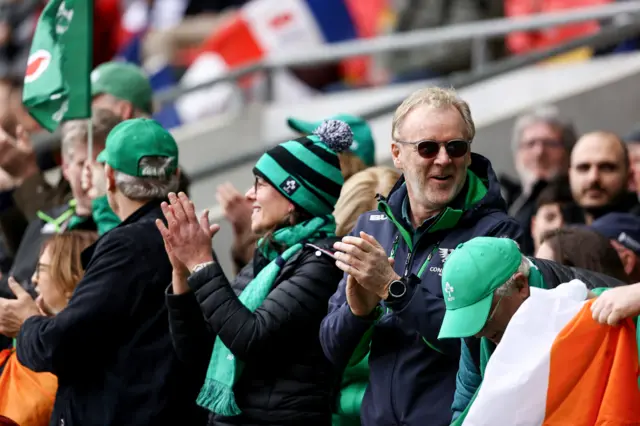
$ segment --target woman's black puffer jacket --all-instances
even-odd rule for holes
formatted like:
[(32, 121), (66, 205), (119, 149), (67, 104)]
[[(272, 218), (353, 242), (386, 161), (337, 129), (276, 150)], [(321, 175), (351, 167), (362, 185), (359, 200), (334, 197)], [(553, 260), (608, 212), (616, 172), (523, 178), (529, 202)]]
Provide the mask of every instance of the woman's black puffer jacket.
[[(170, 285), (167, 291), (167, 301), (172, 339), (179, 358), (200, 371), (204, 382), (216, 334), (234, 355), (246, 364), (233, 389), (241, 415), (232, 417), (214, 416), (211, 425), (229, 425), (330, 426), (331, 412), (339, 379), (331, 364), (324, 356), (318, 338), (320, 324), (327, 312), (329, 298), (334, 294), (343, 275), (331, 257), (306, 246), (283, 265), (272, 290), (259, 308), (253, 314), (241, 304), (237, 297), (258, 272), (269, 263), (257, 250), (253, 261), (242, 270), (230, 285), (219, 264), (215, 263), (193, 274), (188, 281), (191, 292), (175, 296)], [(337, 239), (324, 239), (314, 244), (329, 250)]]

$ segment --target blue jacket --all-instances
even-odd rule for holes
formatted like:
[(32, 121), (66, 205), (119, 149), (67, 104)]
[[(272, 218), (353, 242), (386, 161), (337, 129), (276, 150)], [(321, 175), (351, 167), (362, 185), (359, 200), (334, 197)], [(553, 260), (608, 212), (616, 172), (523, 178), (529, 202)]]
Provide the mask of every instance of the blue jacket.
[(472, 154), (472, 161), (463, 190), (445, 211), (414, 230), (408, 221), (405, 202), (407, 191), (402, 177), (391, 191), (388, 201), (381, 197), (378, 211), (371, 211), (361, 216), (353, 231), (354, 236), (362, 230), (374, 236), (390, 254), (394, 251), (396, 273), (410, 278), (407, 293), (398, 301), (381, 305), (377, 319), (356, 317), (346, 303), (344, 278), (330, 302), (329, 313), (321, 325), (320, 338), (326, 356), (339, 368), (355, 363), (364, 356), (369, 348), (370, 381), (361, 408), (362, 426), (393, 425), (421, 426), (427, 423), (432, 426), (447, 425), (451, 422), (451, 406), (454, 394), (460, 355), (460, 343), (459, 339), (437, 340), (445, 309), (441, 286), (442, 265), (447, 256), (461, 243), (477, 236), (501, 236), (517, 239), (521, 233), (518, 223), (507, 215), (496, 176), (488, 160), (480, 155)]

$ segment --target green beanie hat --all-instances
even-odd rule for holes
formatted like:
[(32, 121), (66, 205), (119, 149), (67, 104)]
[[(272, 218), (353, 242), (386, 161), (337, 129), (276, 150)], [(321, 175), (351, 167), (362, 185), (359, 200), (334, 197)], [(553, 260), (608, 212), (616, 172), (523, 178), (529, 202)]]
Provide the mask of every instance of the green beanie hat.
[(282, 143), (266, 152), (258, 161), (253, 171), (256, 176), (260, 176), (298, 207), (313, 216), (324, 216), (332, 213), (344, 182), (337, 153), (347, 151), (353, 140), (353, 134), (350, 128), (345, 122), (336, 120), (326, 120), (310, 135)]

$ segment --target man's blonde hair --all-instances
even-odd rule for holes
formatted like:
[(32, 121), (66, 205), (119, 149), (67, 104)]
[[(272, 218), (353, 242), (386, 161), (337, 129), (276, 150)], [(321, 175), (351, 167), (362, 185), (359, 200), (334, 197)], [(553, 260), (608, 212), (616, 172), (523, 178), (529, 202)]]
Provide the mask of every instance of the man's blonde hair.
[(446, 89), (438, 87), (427, 87), (416, 91), (406, 98), (396, 110), (392, 122), (392, 140), (401, 140), (398, 135), (399, 129), (402, 125), (408, 114), (417, 107), (424, 105), (437, 109), (452, 107), (456, 108), (463, 119), (464, 123), (463, 135), (467, 141), (472, 141), (475, 136), (475, 126), (468, 103), (457, 96), (455, 89)]

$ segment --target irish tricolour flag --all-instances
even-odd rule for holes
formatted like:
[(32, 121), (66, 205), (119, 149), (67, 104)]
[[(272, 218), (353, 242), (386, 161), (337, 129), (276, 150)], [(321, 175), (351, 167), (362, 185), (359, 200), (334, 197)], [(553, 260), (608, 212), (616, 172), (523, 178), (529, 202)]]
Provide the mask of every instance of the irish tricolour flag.
[[(593, 300), (585, 302), (586, 288), (578, 280), (551, 290), (531, 289), (531, 295), (513, 317), (501, 341), (487, 365), (481, 387), (463, 421), (458, 423), (464, 426), (623, 426), (640, 425), (640, 392), (638, 386), (638, 353), (635, 323), (629, 319), (617, 327), (600, 325), (593, 320), (590, 309)], [(574, 286), (568, 293), (566, 286)]]

